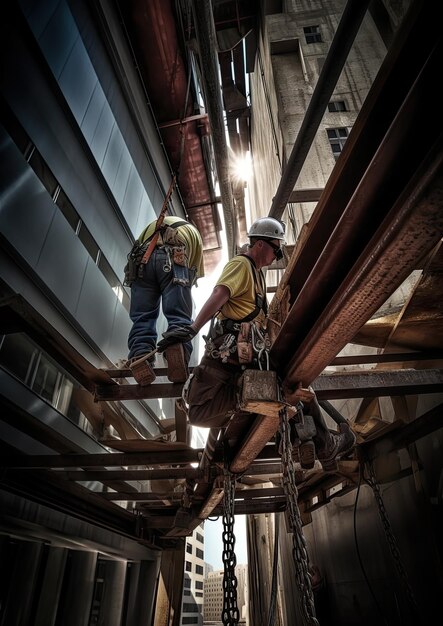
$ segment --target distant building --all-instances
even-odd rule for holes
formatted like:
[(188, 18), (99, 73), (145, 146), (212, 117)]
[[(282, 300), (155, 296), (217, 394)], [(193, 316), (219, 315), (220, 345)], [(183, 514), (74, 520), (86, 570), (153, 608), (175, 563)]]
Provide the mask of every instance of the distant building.
[(192, 536), (186, 538), (184, 583), (183, 592), (182, 603), (181, 626), (192, 624), (198, 626), (202, 626), (203, 622), (204, 577), (206, 564), (204, 562), (204, 521), (194, 531)]
[[(209, 573), (204, 582), (204, 603), (203, 608), (204, 624), (222, 624), (221, 615), (222, 615), (224, 599), (223, 590), (223, 582), (224, 570), (218, 570)], [(249, 622), (248, 613), (248, 586), (247, 582), (248, 578), (248, 565), (240, 565), (235, 568), (235, 574), (238, 582), (237, 591), (237, 604), (240, 616), (240, 623), (244, 624), (248, 626)]]

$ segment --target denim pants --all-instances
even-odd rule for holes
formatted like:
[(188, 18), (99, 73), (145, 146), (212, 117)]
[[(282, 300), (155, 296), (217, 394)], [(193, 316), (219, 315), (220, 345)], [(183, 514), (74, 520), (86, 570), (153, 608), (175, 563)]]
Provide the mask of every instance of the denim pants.
[[(129, 359), (137, 356), (141, 356), (153, 350), (157, 342), (157, 333), (156, 324), (159, 314), (161, 302), (163, 312), (168, 322), (168, 330), (184, 325), (192, 324), (192, 302), (191, 289), (196, 271), (170, 262), (165, 248), (155, 248), (148, 262), (143, 268), (143, 278), (137, 278), (131, 287), (130, 319), (134, 322), (128, 337)], [(185, 352), (188, 358), (192, 351), (192, 343), (183, 343)], [(170, 265), (170, 271), (163, 270)], [(176, 282), (178, 278), (181, 282)]]

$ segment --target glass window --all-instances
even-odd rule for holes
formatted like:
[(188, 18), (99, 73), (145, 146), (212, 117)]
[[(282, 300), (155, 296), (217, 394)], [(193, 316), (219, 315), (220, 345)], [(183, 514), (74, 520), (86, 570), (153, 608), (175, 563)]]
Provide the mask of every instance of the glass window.
[(320, 42), (322, 42), (321, 34), (318, 25), (314, 25), (316, 26), (312, 26), (304, 27), (303, 29), (305, 36), (306, 43), (309, 44)]
[(55, 406), (56, 406), (58, 398), (58, 392), (60, 388), (61, 375), (57, 368), (42, 353), (40, 356), (31, 389)]
[(3, 336), (0, 346), (0, 365), (16, 376), (25, 383), (29, 385), (31, 374), (39, 353), (37, 348), (24, 334), (14, 333)]
[(203, 567), (199, 565), (196, 565), (195, 570), (197, 574), (203, 574)]
[(349, 133), (347, 128), (336, 128), (334, 129), (327, 129), (327, 133), (331, 148), (335, 158), (337, 159), (343, 148)]
[(333, 112), (347, 111), (347, 107), (345, 101), (341, 100), (337, 100), (339, 101), (332, 101), (328, 103), (328, 111)]
[(203, 550), (202, 550), (198, 548), (196, 548), (196, 556), (201, 559), (205, 558), (204, 557), (204, 553)]
[(192, 545), (189, 543), (187, 543), (186, 546), (186, 552), (190, 554), (192, 554)]
[(192, 571), (192, 566), (191, 562), (187, 561), (185, 561), (185, 570), (189, 572)]

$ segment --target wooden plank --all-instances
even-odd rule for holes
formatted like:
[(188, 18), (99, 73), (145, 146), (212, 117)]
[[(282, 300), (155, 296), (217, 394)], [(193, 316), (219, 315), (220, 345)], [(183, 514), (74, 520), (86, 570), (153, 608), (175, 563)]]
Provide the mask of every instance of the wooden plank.
[(258, 415), (254, 421), (252, 426), (230, 465), (230, 471), (234, 473), (241, 473), (245, 471), (274, 435), (279, 426), (279, 416), (268, 416)]

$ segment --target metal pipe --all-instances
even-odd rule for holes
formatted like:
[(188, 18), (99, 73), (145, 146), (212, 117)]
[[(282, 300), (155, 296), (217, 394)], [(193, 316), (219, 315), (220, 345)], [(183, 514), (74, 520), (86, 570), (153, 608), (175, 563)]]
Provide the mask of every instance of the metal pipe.
[(223, 117), (223, 105), (221, 95), (221, 89), (218, 70), (217, 44), (211, 0), (192, 0), (194, 21), (202, 66), (202, 79), (206, 106), (209, 117), (214, 148), (214, 155), (222, 200), (228, 251), (228, 257), (231, 258), (236, 252), (236, 229), (234, 205), (230, 179), (228, 150), (225, 127)]

